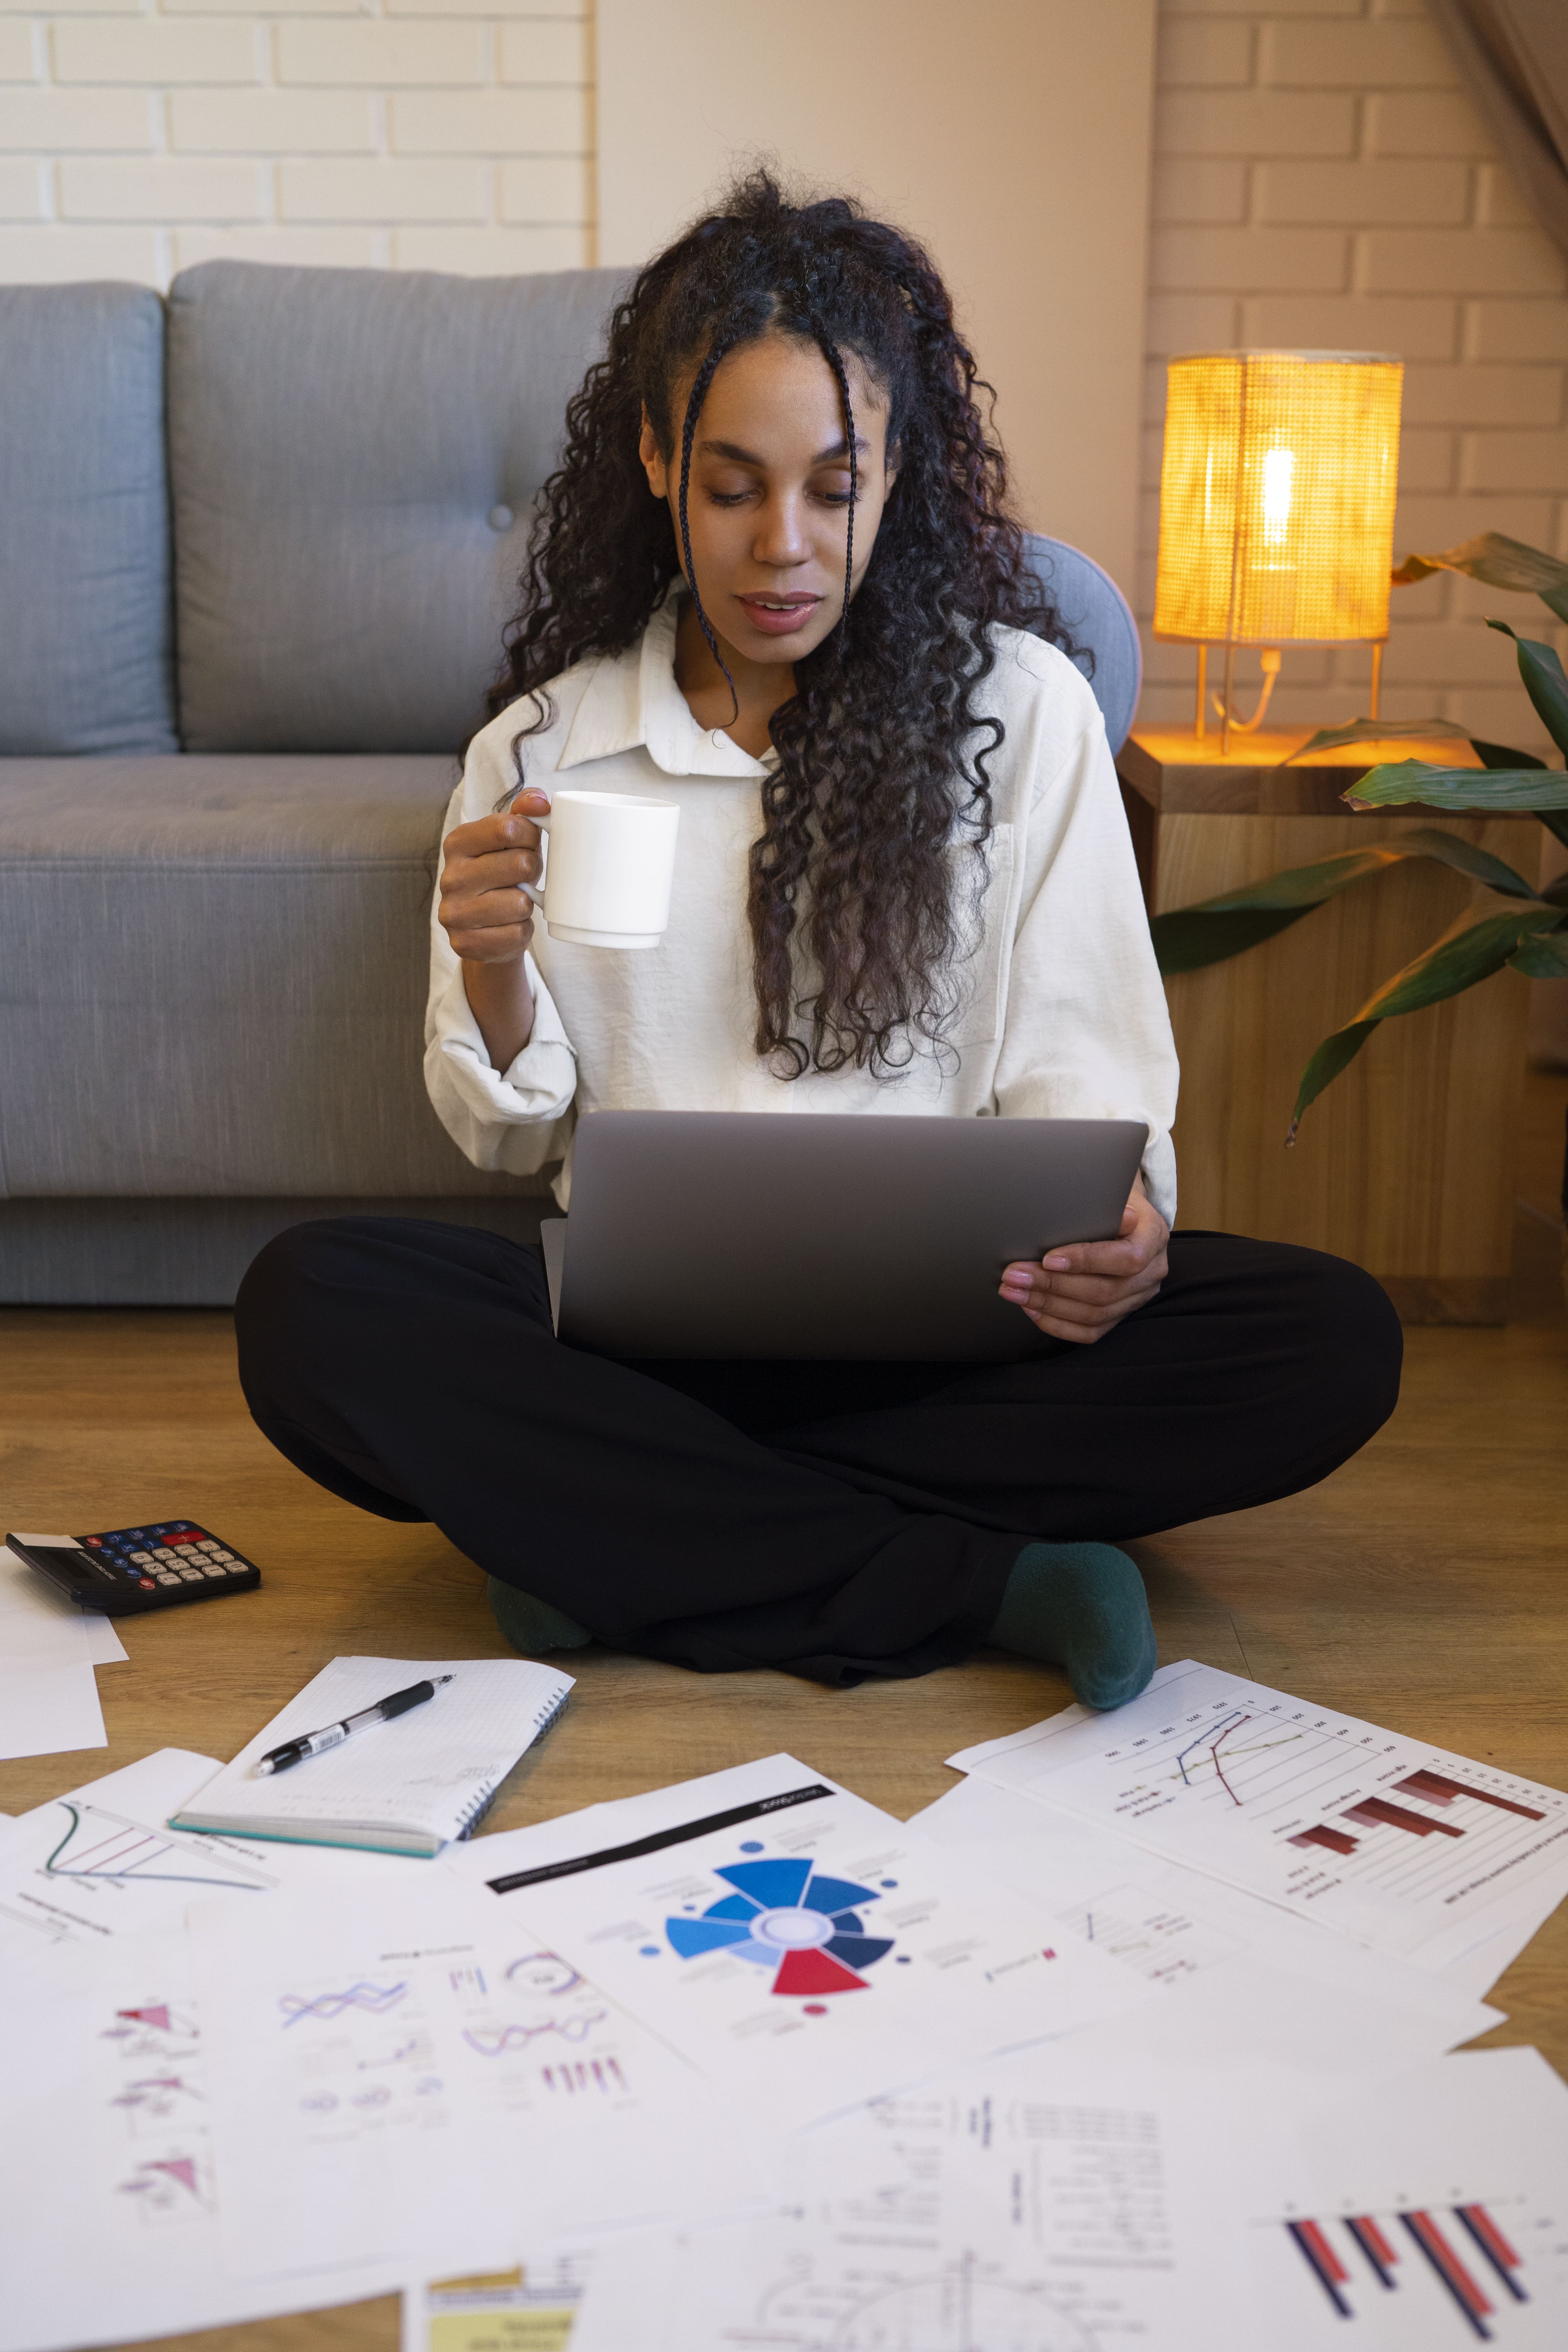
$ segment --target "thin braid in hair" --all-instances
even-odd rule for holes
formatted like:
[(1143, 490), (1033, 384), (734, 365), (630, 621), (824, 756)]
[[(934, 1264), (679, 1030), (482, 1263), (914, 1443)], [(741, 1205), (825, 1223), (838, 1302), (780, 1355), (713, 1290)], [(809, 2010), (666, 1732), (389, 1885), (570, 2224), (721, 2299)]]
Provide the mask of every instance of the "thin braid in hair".
[(838, 347), (822, 328), (814, 322), (814, 334), (836, 378), (843, 408), (850, 478), (849, 505), (847, 510), (844, 601), (837, 634), (840, 655), (845, 651), (854, 571), (854, 519), (858, 498), (858, 462), (856, 442), (856, 426), (847, 370)]
[(696, 581), (689, 527), (689, 485), (695, 429), (702, 404), (717, 367), (730, 346), (726, 338), (714, 341), (698, 371), (688, 402), (682, 434), (681, 464), (679, 490), (679, 519), (686, 576), (703, 635), (731, 689), (732, 702), (731, 725), (739, 719), (739, 700), (734, 680), (720, 653), (716, 635), (707, 615)]

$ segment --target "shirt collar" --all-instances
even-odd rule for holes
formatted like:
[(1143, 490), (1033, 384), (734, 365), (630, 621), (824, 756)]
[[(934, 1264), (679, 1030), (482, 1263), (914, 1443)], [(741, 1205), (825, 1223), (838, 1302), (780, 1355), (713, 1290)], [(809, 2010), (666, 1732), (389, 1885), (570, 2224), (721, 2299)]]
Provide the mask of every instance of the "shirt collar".
[(622, 655), (598, 660), (581, 698), (556, 766), (559, 772), (643, 746), (661, 772), (671, 776), (759, 777), (767, 772), (776, 755), (764, 761), (753, 758), (721, 731), (700, 729), (674, 677), (677, 625), (683, 589), (668, 594), (648, 623), (640, 642)]

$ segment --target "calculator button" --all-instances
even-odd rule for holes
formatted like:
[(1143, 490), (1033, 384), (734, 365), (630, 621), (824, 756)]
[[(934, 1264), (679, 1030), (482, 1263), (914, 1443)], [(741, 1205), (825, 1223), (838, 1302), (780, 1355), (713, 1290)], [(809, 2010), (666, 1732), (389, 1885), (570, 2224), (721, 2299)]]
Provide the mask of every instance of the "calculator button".
[(205, 1579), (224, 1580), (229, 1572), (226, 1569), (217, 1564), (207, 1564), (202, 1572)]
[(163, 1586), (177, 1585), (181, 1579), (172, 1571), (162, 1570), (157, 1573), (156, 1580), (157, 1583)]
[(145, 1565), (153, 1556), (143, 1550), (132, 1551), (129, 1556), (130, 1559), (139, 1566)]
[(175, 1571), (181, 1580), (202, 1580), (202, 1570), (193, 1568), (183, 1568)]

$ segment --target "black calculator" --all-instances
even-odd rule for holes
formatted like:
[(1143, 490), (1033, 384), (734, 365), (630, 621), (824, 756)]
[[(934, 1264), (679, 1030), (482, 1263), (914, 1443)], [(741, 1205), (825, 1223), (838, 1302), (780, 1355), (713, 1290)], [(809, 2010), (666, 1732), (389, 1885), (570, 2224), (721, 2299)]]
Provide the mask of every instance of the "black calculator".
[(261, 1580), (258, 1568), (196, 1523), (181, 1520), (79, 1537), (28, 1533), (8, 1533), (4, 1540), (16, 1555), (83, 1608), (111, 1616), (156, 1610), (257, 1588)]

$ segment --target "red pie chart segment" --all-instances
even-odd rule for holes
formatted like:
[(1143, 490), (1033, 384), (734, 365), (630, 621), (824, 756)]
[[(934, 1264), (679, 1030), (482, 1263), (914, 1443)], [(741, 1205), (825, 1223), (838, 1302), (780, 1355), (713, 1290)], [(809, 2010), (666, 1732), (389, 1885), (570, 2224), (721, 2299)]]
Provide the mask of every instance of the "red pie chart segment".
[(806, 1948), (789, 1952), (782, 1961), (772, 1987), (775, 1995), (802, 1996), (816, 1994), (835, 1994), (857, 1989), (867, 1989), (866, 1980), (820, 1949)]

